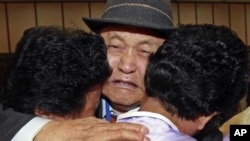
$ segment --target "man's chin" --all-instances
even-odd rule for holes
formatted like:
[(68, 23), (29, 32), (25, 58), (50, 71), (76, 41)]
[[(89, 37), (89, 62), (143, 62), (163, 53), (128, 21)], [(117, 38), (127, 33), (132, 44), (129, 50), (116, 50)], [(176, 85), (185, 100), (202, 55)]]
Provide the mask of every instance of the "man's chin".
[[(113, 103), (112, 107), (116, 110), (122, 113), (124, 113), (137, 108), (139, 107), (139, 104), (135, 104), (134, 103), (135, 102), (128, 103), (129, 102), (124, 103), (118, 102), (120, 104), (117, 104)], [(132, 103), (134, 104), (132, 104), (130, 103)]]

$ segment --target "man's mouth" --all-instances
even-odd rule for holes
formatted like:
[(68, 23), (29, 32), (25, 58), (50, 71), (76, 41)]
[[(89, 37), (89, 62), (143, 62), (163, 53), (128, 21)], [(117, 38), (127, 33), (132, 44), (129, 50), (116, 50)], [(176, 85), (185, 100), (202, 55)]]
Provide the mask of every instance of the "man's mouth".
[(138, 87), (136, 84), (128, 81), (116, 80), (112, 81), (113, 84), (119, 87), (130, 89), (134, 89)]

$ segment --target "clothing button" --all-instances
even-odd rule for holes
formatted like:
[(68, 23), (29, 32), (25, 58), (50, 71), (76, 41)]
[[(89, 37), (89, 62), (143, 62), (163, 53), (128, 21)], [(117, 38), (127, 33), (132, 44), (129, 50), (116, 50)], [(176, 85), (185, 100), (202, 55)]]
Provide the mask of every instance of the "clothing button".
[(110, 122), (112, 123), (116, 122), (117, 116), (115, 115), (111, 115), (111, 119)]

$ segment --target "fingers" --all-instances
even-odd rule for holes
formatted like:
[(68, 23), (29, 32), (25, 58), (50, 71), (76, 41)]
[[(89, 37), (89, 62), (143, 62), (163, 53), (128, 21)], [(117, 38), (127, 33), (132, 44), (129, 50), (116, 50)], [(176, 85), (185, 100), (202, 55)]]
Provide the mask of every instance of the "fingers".
[(92, 117), (86, 117), (88, 118), (79, 119), (72, 121), (75, 124), (84, 130), (85, 128), (89, 128), (89, 126), (92, 126), (98, 128), (96, 129), (105, 130), (115, 130), (119, 129), (130, 130), (136, 132), (138, 132), (142, 134), (146, 134), (150, 132), (149, 131), (145, 126), (139, 124), (131, 123), (121, 123), (123, 122), (117, 123), (110, 123), (105, 120), (99, 119)]
[[(78, 140), (84, 139), (84, 141), (133, 141), (149, 141), (149, 138), (145, 135), (149, 132), (146, 127), (138, 124), (128, 123), (109, 123), (105, 121), (102, 121), (89, 118), (90, 119), (82, 120), (82, 121), (86, 122), (84, 123), (79, 124), (77, 128), (74, 128), (73, 134), (75, 134), (71, 136), (77, 137)], [(95, 123), (96, 124), (91, 124), (91, 123)]]
[[(150, 140), (146, 135), (141, 133), (142, 132), (138, 132), (134, 130), (130, 130), (122, 128), (112, 128), (114, 129), (104, 131), (104, 138), (102, 138), (106, 141), (118, 141), (116, 140), (123, 141), (150, 141)], [(124, 125), (123, 127), (125, 127)]]
[(84, 141), (150, 141), (148, 137), (147, 138), (146, 133), (148, 133), (148, 129), (141, 125), (126, 123), (112, 123), (114, 124), (106, 123), (99, 123), (95, 125), (87, 128), (82, 129), (82, 131), (81, 132), (77, 131), (73, 132), (75, 133), (74, 136), (78, 136), (79, 138), (77, 139), (81, 140), (81, 138), (84, 138)]
[(149, 141), (149, 140), (146, 135), (148, 133), (148, 129), (142, 125), (130, 123), (110, 123), (104, 120), (95, 118), (93, 117), (87, 117), (89, 118), (85, 118), (74, 120), (69, 120), (62, 122), (58, 122), (52, 121), (39, 132), (35, 139), (35, 140), (40, 141), (38, 140), (47, 141), (56, 141), (60, 140), (75, 141)]
[(86, 127), (96, 125), (94, 124), (108, 123), (110, 123), (105, 120), (100, 119), (93, 117), (87, 117), (85, 118), (70, 120), (63, 121), (62, 125), (63, 124), (70, 125), (70, 126), (75, 128), (77, 127), (82, 128), (86, 126)]
[(142, 133), (143, 134), (148, 134), (149, 132), (148, 128), (140, 124), (130, 123), (125, 123), (119, 122), (121, 123), (112, 123), (111, 126), (114, 126), (110, 128), (120, 128), (128, 130), (130, 130)]
[(93, 119), (89, 118), (90, 119), (80, 120), (80, 124), (79, 122), (78, 125), (81, 129), (82, 130), (88, 130), (88, 128), (95, 128), (95, 130), (99, 130), (103, 131), (108, 130), (126, 130), (136, 132), (142, 134), (148, 134), (149, 132), (148, 128), (140, 124), (130, 123), (121, 123), (123, 122), (117, 123), (110, 123), (104, 120), (100, 119), (92, 118)]

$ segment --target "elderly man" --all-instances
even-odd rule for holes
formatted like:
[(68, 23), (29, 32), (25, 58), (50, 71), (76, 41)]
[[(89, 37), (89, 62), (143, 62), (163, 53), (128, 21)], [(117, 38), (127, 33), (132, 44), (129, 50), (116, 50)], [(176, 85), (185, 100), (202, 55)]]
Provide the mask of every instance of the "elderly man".
[[(120, 0), (107, 1), (107, 6), (101, 19), (83, 18), (84, 22), (89, 26), (91, 30), (101, 35), (104, 39), (107, 46), (108, 58), (110, 64), (113, 70), (113, 72), (111, 76), (105, 84), (103, 90), (103, 94), (106, 100), (102, 105), (103, 109), (102, 118), (111, 111), (111, 114), (117, 115), (137, 108), (145, 95), (143, 79), (148, 61), (148, 57), (157, 50), (160, 45), (164, 42), (167, 37), (169, 30), (173, 28), (172, 14), (169, 1), (162, 0), (156, 1), (144, 1), (140, 0), (126, 1), (122, 4)], [(109, 112), (105, 110), (110, 109)]]
[[(84, 18), (84, 20), (91, 30), (92, 30), (103, 37), (107, 46), (107, 56), (113, 72), (105, 84), (103, 90), (104, 99), (101, 105), (102, 110), (98, 111), (98, 117), (105, 118), (109, 120), (111, 119), (111, 114), (118, 114), (137, 109), (140, 105), (141, 100), (145, 97), (143, 78), (150, 54), (154, 53), (167, 37), (169, 30), (173, 28), (172, 10), (171, 7), (170, 0), (108, 0), (103, 14), (100, 19), (92, 19)], [(1, 131), (1, 137), (6, 137), (6, 139), (10, 139), (14, 136), (23, 135), (28, 135), (17, 138), (21, 140), (32, 140), (35, 135), (34, 140), (72, 140), (76, 139), (85, 141), (92, 140), (104, 141), (117, 140), (131, 140), (136, 141), (149, 139), (144, 134), (148, 132), (143, 126), (123, 123), (109, 124), (100, 119), (90, 118), (60, 122), (53, 121), (49, 122), (47, 120), (11, 111), (7, 111), (0, 114), (0, 119), (5, 123), (0, 125), (0, 129), (6, 129)], [(34, 132), (31, 136), (29, 132), (31, 127)], [(34, 125), (38, 120), (39, 124)], [(11, 125), (15, 123), (15, 128)], [(39, 132), (37, 135), (34, 133)]]

